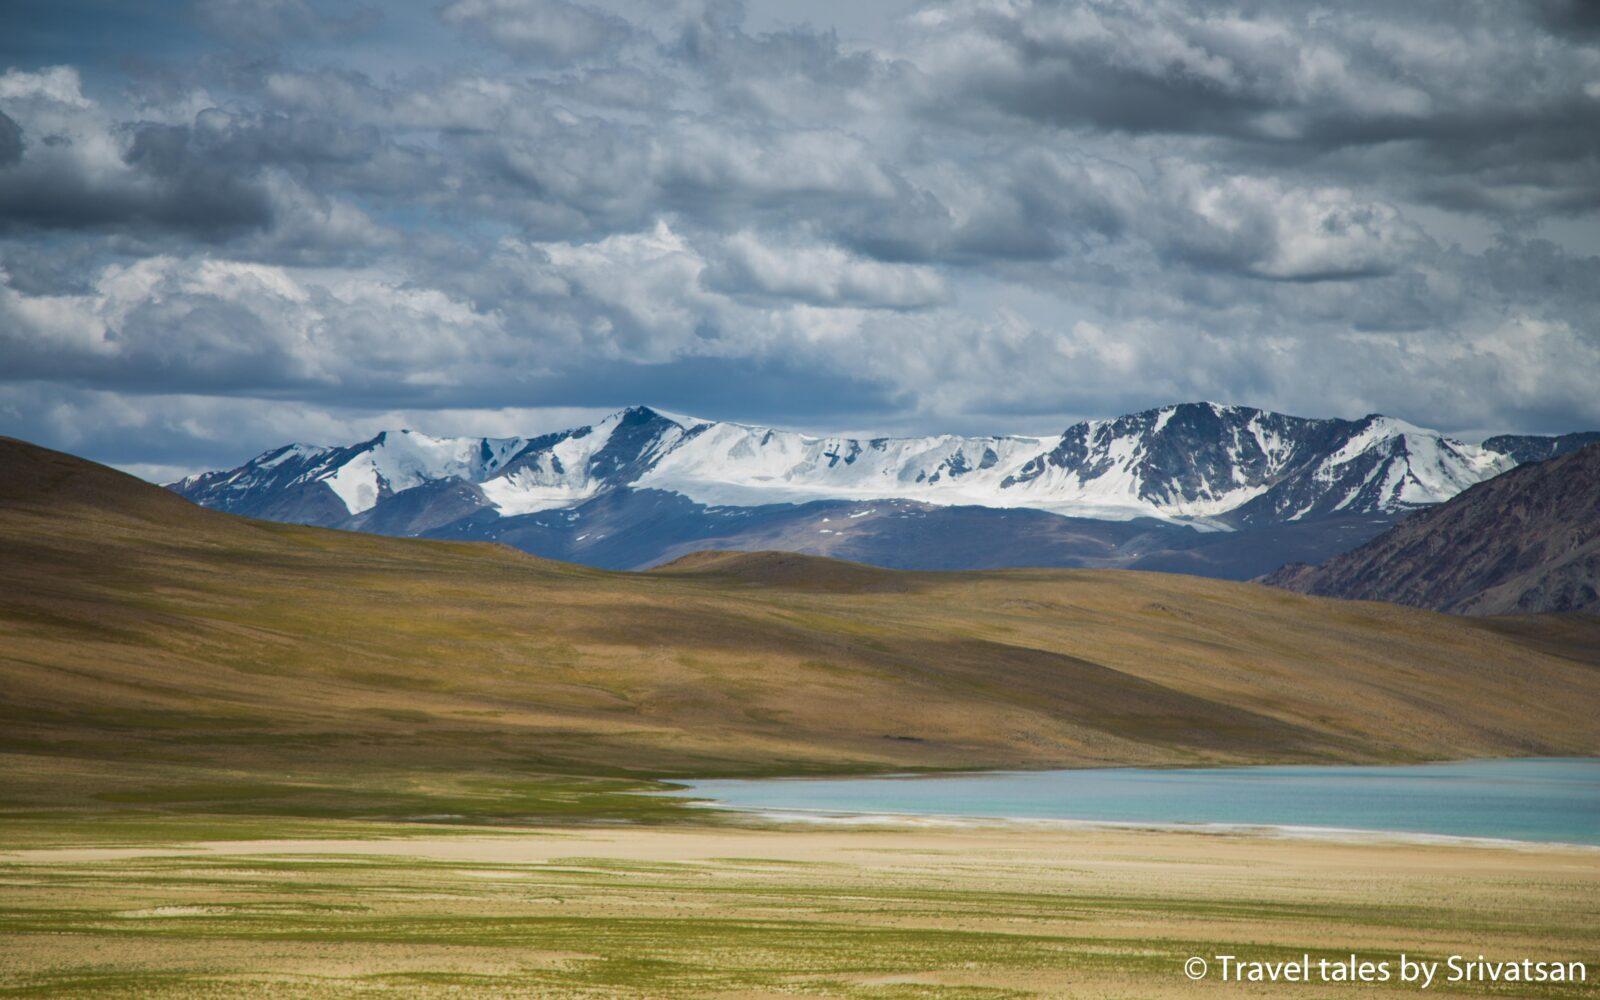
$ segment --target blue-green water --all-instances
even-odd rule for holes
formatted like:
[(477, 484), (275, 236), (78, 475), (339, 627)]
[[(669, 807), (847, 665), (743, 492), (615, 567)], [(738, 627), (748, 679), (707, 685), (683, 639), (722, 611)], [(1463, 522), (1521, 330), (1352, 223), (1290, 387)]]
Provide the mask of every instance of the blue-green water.
[(1279, 766), (1191, 769), (1113, 769), (981, 773), (964, 775), (830, 779), (705, 780), (691, 782), (690, 794), (738, 809), (826, 815), (890, 814), (949, 817), (1304, 828), (1600, 844), (1600, 759), (1522, 759), (1397, 766)]

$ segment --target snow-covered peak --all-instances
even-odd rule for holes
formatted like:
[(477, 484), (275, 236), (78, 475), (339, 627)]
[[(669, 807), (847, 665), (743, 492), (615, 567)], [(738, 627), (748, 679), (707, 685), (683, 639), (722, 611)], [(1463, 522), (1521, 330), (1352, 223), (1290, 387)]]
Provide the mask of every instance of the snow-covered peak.
[(527, 443), (524, 438), (444, 438), (405, 429), (381, 432), (332, 469), (312, 475), (329, 486), (353, 515), (370, 509), (384, 497), (439, 479), (459, 479), (475, 482), (495, 473)]
[(260, 469), (270, 469), (287, 462), (301, 461), (322, 456), (333, 450), (327, 447), (298, 443), (295, 443), (265, 452), (250, 463)]
[(652, 406), (634, 406), (612, 416), (619, 417), (630, 412), (646, 417), (652, 415), (675, 424), (686, 430), (698, 426), (709, 424), (713, 422), (708, 420), (679, 413)]
[(1377, 507), (1388, 510), (1442, 503), (1471, 485), (1513, 468), (1518, 463), (1510, 456), (1451, 438), (1395, 418), (1373, 414), (1356, 423), (1356, 428), (1314, 473), (1320, 481), (1330, 483), (1349, 478), (1345, 470), (1358, 466), (1359, 480), (1347, 481), (1339, 509), (1345, 509), (1370, 493)]
[(239, 469), (191, 477), (173, 487), (201, 503), (246, 512), (313, 509), (321, 514), (331, 502), (343, 517), (359, 515), (416, 486), (449, 479), (474, 484), (491, 507), (505, 517), (576, 505), (616, 488), (667, 490), (711, 506), (749, 506), (822, 500), (915, 500), (935, 504), (1033, 508), (1080, 516), (1116, 519), (1147, 517), (1228, 525), (1278, 522), (1328, 514), (1390, 512), (1440, 501), (1516, 463), (1507, 455), (1378, 414), (1354, 421), (1311, 419), (1213, 402), (1195, 402), (1075, 424), (1056, 437), (984, 436), (863, 437), (807, 433), (697, 418), (641, 405), (620, 410), (591, 425), (535, 437), (457, 438), (396, 429), (344, 449), (295, 444), (263, 454)]

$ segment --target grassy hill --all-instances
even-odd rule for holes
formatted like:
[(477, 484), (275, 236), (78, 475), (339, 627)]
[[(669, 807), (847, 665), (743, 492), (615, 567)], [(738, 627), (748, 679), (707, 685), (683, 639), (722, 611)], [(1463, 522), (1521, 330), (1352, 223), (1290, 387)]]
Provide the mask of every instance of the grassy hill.
[(341, 810), (373, 815), (555, 815), (579, 785), (588, 792), (630, 789), (632, 777), (895, 769), (1292, 761), (1382, 761), (1491, 755), (1600, 754), (1600, 627), (1594, 619), (1466, 620), (1393, 606), (1324, 600), (1247, 584), (1116, 571), (897, 572), (791, 554), (700, 554), (644, 575), (606, 572), (546, 561), (494, 546), (403, 540), (247, 520), (207, 510), (103, 466), (0, 438), (0, 786), (10, 807), (81, 800), (130, 804), (198, 802), (239, 811)]

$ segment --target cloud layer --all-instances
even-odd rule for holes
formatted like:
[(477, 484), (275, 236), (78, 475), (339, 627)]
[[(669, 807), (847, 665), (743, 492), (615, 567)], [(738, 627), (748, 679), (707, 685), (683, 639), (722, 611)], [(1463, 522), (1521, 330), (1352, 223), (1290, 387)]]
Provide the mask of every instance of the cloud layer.
[(83, 51), (12, 55), (0, 77), (0, 423), (6, 431), (154, 470), (208, 466), (291, 437), (353, 438), (382, 418), (442, 429), (503, 412), (529, 422), (642, 400), (714, 416), (806, 426), (1050, 430), (1066, 418), (1213, 397), (1319, 415), (1382, 411), (1463, 433), (1600, 425), (1600, 25), (1578, 0), (1314, 5), (1282, 2), (949, 0), (918, 5), (876, 35), (841, 34), (784, 4), (778, 22), (724, 1), (465, 0), (376, 7), (309, 0), (203, 0), (144, 58), (108, 58), (85, 6)]

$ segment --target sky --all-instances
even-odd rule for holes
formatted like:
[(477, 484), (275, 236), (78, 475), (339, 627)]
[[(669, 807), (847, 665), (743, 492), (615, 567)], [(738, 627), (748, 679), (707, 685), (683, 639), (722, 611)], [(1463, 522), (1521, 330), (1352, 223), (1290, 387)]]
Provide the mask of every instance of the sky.
[(1320, 417), (1385, 413), (1462, 436), (1600, 429), (1600, 6), (1587, 0), (1060, 0), (435, 0), (365, 4), (351, 0), (3, 0), (0, 4), (0, 431), (162, 479), (236, 463), (281, 442), (350, 443), (392, 426), (446, 434), (524, 434), (578, 424), (636, 402), (707, 417), (812, 430), (1057, 433), (1072, 421), (1204, 398)]

